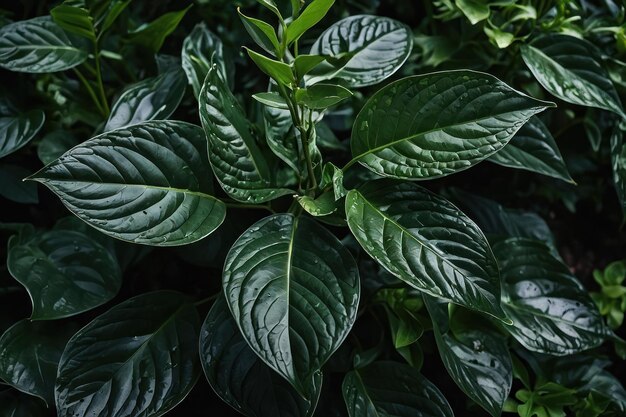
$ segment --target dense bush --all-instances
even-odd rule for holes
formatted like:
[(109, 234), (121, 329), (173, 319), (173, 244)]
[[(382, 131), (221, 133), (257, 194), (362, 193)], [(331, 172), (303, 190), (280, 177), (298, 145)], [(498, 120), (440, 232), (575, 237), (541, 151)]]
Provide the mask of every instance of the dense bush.
[(0, 417), (209, 415), (288, 416), (495, 416), (582, 417), (626, 415), (623, 321), (626, 308), (626, 247), (622, 230), (626, 200), (626, 149), (621, 98), (626, 91), (626, 28), (623, 5), (614, 1), (354, 0), (197, 0), (195, 4), (165, 0), (67, 0), (63, 3), (25, 0), (0, 11), (0, 187), (5, 258), (0, 285)]

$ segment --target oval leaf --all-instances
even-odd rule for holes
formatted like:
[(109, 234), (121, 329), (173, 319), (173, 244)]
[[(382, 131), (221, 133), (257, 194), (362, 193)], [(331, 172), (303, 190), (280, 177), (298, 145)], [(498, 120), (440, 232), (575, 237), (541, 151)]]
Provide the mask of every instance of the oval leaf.
[(119, 291), (121, 284), (121, 273), (115, 257), (104, 247), (84, 234), (76, 231), (57, 230), (38, 234), (26, 241), (15, 236), (11, 238), (7, 262), (7, 266), (11, 275), (27, 289), (33, 303), (32, 320), (46, 320), (57, 319), (74, 315), (90, 310), (111, 300)]
[(366, 15), (358, 15), (346, 18), (329, 27), (316, 41), (311, 48), (311, 54), (330, 56), (336, 61), (327, 66), (318, 67), (321, 71), (314, 71), (308, 81), (309, 84), (328, 79), (335, 78), (344, 81), (348, 87), (357, 88), (377, 84), (395, 73), (409, 57), (413, 44), (413, 36), (409, 27), (391, 18)]
[(576, 278), (572, 276), (568, 268), (550, 252), (550, 248), (540, 242), (523, 238), (511, 238), (496, 243), (493, 248), (501, 269), (503, 284), (503, 308), (513, 322), (507, 329), (523, 346), (532, 351), (556, 355), (568, 355), (598, 346), (603, 342), (607, 333), (600, 314), (588, 293)]
[(321, 383), (321, 374), (316, 374), (315, 386), (308, 390), (311, 394), (311, 399), (305, 399), (283, 378), (276, 373), (262, 361), (247, 344), (231, 314), (223, 297), (220, 297), (212, 307), (202, 327), (200, 337), (200, 356), (205, 374), (214, 391), (227, 403), (242, 414), (251, 417), (271, 416), (276, 417), (304, 417), (312, 415), (320, 393)]
[(44, 112), (40, 110), (32, 110), (28, 112), (4, 117), (0, 117), (0, 158), (10, 154), (18, 150), (27, 144), (37, 133), (43, 125), (45, 118)]
[(52, 21), (52, 17), (45, 16), (26, 20), (20, 21), (3, 26), (0, 30), (0, 66), (11, 71), (33, 73), (47, 73), (67, 70), (80, 64), (87, 59), (88, 53), (73, 46), (64, 31)]
[(346, 209), (348, 224), (353, 234), (367, 253), (390, 272), (410, 285), (430, 295), (480, 311), (501, 319), (505, 317), (500, 305), (500, 285), (497, 265), (486, 239), (478, 227), (456, 207), (446, 200), (413, 183), (399, 183), (388, 180), (378, 180), (370, 183), (359, 191), (351, 190), (346, 197)]
[(357, 369), (346, 374), (343, 384), (343, 395), (350, 417), (374, 417), (383, 416), (406, 417), (453, 417), (453, 412), (443, 394), (414, 368), (408, 365), (386, 361), (382, 362), (376, 362), (362, 369)]
[(113, 237), (130, 242), (160, 246), (172, 246), (186, 244), (199, 240), (214, 231), (222, 222), (225, 216), (225, 205), (211, 195), (212, 191), (211, 174), (202, 129), (189, 123), (174, 121), (150, 121), (99, 135), (77, 146), (29, 178), (41, 182), (58, 195), (69, 210), (98, 230)]
[(198, 360), (198, 337), (200, 322), (196, 309), (182, 294), (170, 291), (160, 291), (134, 297), (114, 307), (91, 322), (70, 339), (60, 361), (56, 386), (56, 403), (59, 417), (121, 417), (125, 416), (144, 417), (162, 415), (183, 400), (195, 383), (200, 371)]
[(445, 176), (471, 167), (503, 148), (528, 119), (552, 104), (534, 99), (512, 89), (491, 75), (463, 70), (436, 73), (405, 78), (386, 86), (370, 98), (355, 120), (351, 141), (353, 159), (348, 165), (358, 162), (380, 175), (403, 179), (418, 180)]
[(355, 322), (360, 291), (358, 269), (350, 253), (335, 236), (308, 217), (297, 218), (289, 214), (269, 216), (258, 222), (246, 231), (233, 246), (226, 259), (223, 278), (224, 289), (229, 306), (246, 340), (255, 352), (271, 367), (290, 382), (301, 394), (305, 394), (311, 380), (342, 342)]

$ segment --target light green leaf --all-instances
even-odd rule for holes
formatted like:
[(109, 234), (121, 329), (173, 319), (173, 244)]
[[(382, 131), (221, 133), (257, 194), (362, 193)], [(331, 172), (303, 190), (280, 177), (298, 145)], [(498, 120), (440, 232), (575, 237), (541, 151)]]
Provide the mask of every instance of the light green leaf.
[(394, 178), (418, 180), (441, 177), (469, 168), (487, 158), (503, 148), (528, 119), (553, 104), (534, 99), (513, 89), (489, 74), (463, 70), (434, 73), (420, 76), (408, 77), (386, 86), (369, 99), (355, 120), (351, 141), (353, 159), (349, 165), (359, 162), (377, 174)]
[(62, 29), (94, 41), (96, 40), (96, 36), (92, 17), (87, 9), (63, 3), (49, 11), (53, 19)]
[(352, 96), (352, 91), (338, 85), (324, 84), (317, 84), (307, 88), (298, 88), (295, 94), (297, 102), (310, 109), (319, 110), (323, 110), (335, 105)]
[(313, 0), (304, 10), (287, 28), (287, 45), (290, 45), (297, 40), (308, 30), (319, 22), (328, 12), (334, 3), (335, 0)]
[(360, 289), (357, 265), (350, 253), (335, 236), (308, 217), (295, 217), (289, 214), (280, 214), (265, 218), (252, 226), (235, 242), (228, 255), (224, 266), (223, 285), (228, 304), (239, 327), (249, 345), (261, 359), (288, 381), (302, 394), (306, 395), (311, 382), (324, 364), (341, 344), (350, 330), (356, 318)]
[(200, 323), (197, 311), (184, 295), (171, 291), (161, 291), (141, 295), (125, 301), (97, 317), (70, 339), (60, 360), (55, 390), (58, 417), (92, 417), (159, 416), (167, 412), (184, 399), (195, 383), (200, 373), (198, 354), (198, 338)]
[(281, 13), (280, 12), (274, 0), (258, 0), (256, 1), (271, 11), (280, 19), (282, 19)]
[(25, 113), (8, 115), (0, 117), (0, 158), (8, 155), (18, 150), (27, 144), (36, 135), (43, 125), (45, 120), (45, 115), (43, 111), (39, 110), (31, 110)]
[(281, 95), (277, 93), (273, 92), (267, 92), (265, 93), (258, 93), (253, 95), (253, 98), (263, 104), (270, 107), (283, 110), (288, 110), (289, 108), (287, 103)]
[(291, 68), (288, 64), (268, 58), (249, 49), (244, 47), (250, 57), (261, 70), (279, 84), (292, 88), (295, 81)]
[(456, 4), (463, 13), (468, 19), (472, 25), (474, 25), (488, 18), (490, 14), (489, 6), (485, 0), (455, 0)]
[(23, 204), (34, 204), (39, 203), (37, 185), (33, 183), (24, 182), (23, 179), (30, 175), (31, 171), (21, 166), (13, 165), (0, 165), (0, 196), (12, 201)]
[(486, 239), (478, 227), (458, 209), (446, 200), (412, 183), (402, 183), (386, 180), (372, 181), (359, 190), (351, 190), (346, 197), (346, 213), (350, 229), (365, 251), (387, 270), (413, 287), (430, 295), (474, 309), (505, 321), (505, 316), (500, 306), (500, 283), (497, 265)]
[(301, 54), (296, 57), (292, 65), (293, 65), (297, 78), (301, 79), (312, 70), (326, 60), (326, 57), (318, 55), (311, 55)]
[(269, 24), (261, 20), (249, 17), (243, 14), (239, 8), (237, 10), (246, 30), (256, 43), (269, 53), (276, 56), (280, 48), (279, 40), (278, 40), (275, 29)]
[(153, 21), (149, 23), (142, 25), (128, 34), (128, 38), (130, 42), (140, 45), (149, 49), (156, 53), (161, 49), (166, 37), (170, 35), (176, 28), (186, 13), (193, 5), (191, 5), (179, 11), (166, 13)]
[(41, 182), (58, 195), (69, 210), (93, 227), (115, 238), (136, 243), (160, 246), (172, 246), (192, 243), (211, 233), (222, 223), (225, 215), (225, 205), (214, 197), (205, 139), (201, 128), (184, 122), (174, 121), (150, 121), (99, 135), (73, 148), (57, 160), (51, 163), (29, 178)]

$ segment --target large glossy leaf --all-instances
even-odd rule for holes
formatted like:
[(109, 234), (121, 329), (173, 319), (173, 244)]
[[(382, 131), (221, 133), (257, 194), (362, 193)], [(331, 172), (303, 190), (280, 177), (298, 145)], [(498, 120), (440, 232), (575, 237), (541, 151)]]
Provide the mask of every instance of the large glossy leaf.
[(547, 128), (538, 117), (532, 117), (517, 133), (505, 147), (490, 157), (489, 161), (508, 167), (526, 170), (553, 177), (570, 183), (574, 182), (569, 174), (560, 152), (554, 139)]
[(567, 267), (552, 254), (547, 246), (540, 242), (523, 238), (511, 238), (495, 243), (493, 249), (500, 266), (503, 284), (503, 308), (514, 324), (506, 328), (524, 347), (533, 351), (555, 355), (566, 355), (592, 348), (601, 344), (607, 333), (600, 314), (588, 293)]
[(44, 184), (59, 196), (68, 209), (95, 228), (113, 237), (131, 242), (161, 246), (171, 246), (185, 244), (199, 240), (214, 231), (223, 221), (225, 214), (225, 205), (211, 195), (213, 190), (204, 136), (201, 128), (184, 122), (172, 121), (150, 121), (98, 135), (74, 148), (29, 178)]
[(487, 158), (505, 146), (528, 119), (552, 104), (534, 99), (512, 89), (491, 75), (462, 70), (408, 77), (388, 85), (371, 97), (355, 120), (351, 141), (353, 160), (351, 164), (357, 161), (378, 174), (397, 178), (418, 180), (445, 176), (468, 168)]
[(48, 413), (44, 402), (37, 398), (27, 395), (19, 393), (13, 390), (6, 390), (4, 391), (0, 391), (0, 417), (43, 417), (48, 415)]
[(58, 362), (68, 340), (76, 329), (71, 325), (48, 322), (32, 322), (28, 320), (21, 320), (8, 329), (0, 338), (0, 378), (22, 392), (39, 397), (51, 407), (54, 403), (54, 386), (56, 378)]
[(540, 37), (531, 44), (522, 46), (521, 50), (524, 61), (540, 84), (553, 95), (567, 102), (580, 105), (605, 109), (626, 117), (618, 95), (607, 71), (603, 68), (601, 55), (597, 48), (589, 42), (572, 36), (557, 34)]
[(92, 309), (109, 301), (117, 294), (121, 285), (121, 273), (116, 259), (105, 247), (81, 232), (66, 230), (55, 230), (37, 234), (28, 240), (20, 239), (16, 236), (11, 238), (7, 262), (9, 271), (17, 281), (26, 287), (33, 304), (31, 320), (48, 320), (71, 316)]
[(212, 307), (202, 327), (200, 338), (200, 355), (204, 371), (212, 387), (221, 398), (236, 410), (249, 417), (273, 416), (278, 417), (305, 417), (313, 414), (321, 389), (321, 374), (316, 374), (315, 386), (307, 390), (312, 393), (309, 399), (303, 398), (285, 379), (281, 377), (262, 361), (247, 344), (231, 314), (223, 297), (220, 297)]
[(38, 192), (36, 184), (22, 181), (31, 173), (31, 171), (21, 166), (13, 165), (4, 165), (0, 165), (0, 196), (19, 203), (26, 204), (34, 204), (38, 203)]
[(622, 212), (626, 215), (626, 146), (624, 143), (624, 133), (619, 126), (615, 126), (611, 136), (610, 146), (611, 150), (612, 175), (615, 188), (622, 208)]
[(223, 283), (227, 301), (236, 321), (249, 345), (263, 360), (288, 381), (301, 393), (305, 394), (312, 380), (347, 335), (355, 321), (360, 292), (358, 269), (350, 253), (335, 236), (308, 217), (295, 217), (289, 214), (281, 214), (268, 217), (256, 223), (243, 234), (231, 248), (224, 267)]
[(18, 150), (27, 144), (37, 133), (43, 125), (45, 118), (44, 112), (40, 110), (31, 110), (24, 113), (0, 117), (0, 158), (1, 158)]
[(505, 337), (494, 329), (484, 324), (484, 320), (474, 314), (458, 309), (449, 319), (448, 310), (448, 305), (431, 298), (426, 300), (426, 304), (433, 320), (434, 333), (438, 349), (443, 363), (451, 377), (463, 392), (495, 417), (500, 416), (505, 401), (509, 395), (512, 383), (512, 364)]
[(20, 21), (3, 26), (0, 30), (0, 66), (11, 71), (34, 73), (46, 73), (67, 70), (80, 64), (87, 59), (88, 54), (74, 46), (61, 28), (55, 24), (49, 16)]
[(384, 416), (405, 417), (452, 417), (454, 414), (443, 394), (414, 368), (408, 365), (387, 361), (383, 362), (375, 362), (367, 367), (349, 372), (345, 377), (343, 384), (343, 395), (350, 417), (380, 417)]
[(198, 338), (200, 322), (196, 309), (182, 294), (170, 291), (161, 291), (140, 295), (121, 303), (95, 319), (71, 338), (60, 360), (56, 385), (56, 401), (58, 417), (131, 417), (160, 416), (182, 401), (194, 385), (200, 372), (198, 356)]
[(500, 305), (500, 283), (497, 265), (486, 239), (478, 227), (457, 208), (446, 200), (413, 183), (401, 183), (388, 180), (380, 180), (369, 183), (359, 190), (351, 190), (346, 197), (346, 213), (350, 229), (365, 251), (391, 273), (417, 289), (436, 297), (487, 313), (501, 319), (505, 317)]
[(267, 162), (252, 134), (251, 123), (246, 118), (242, 108), (219, 75), (219, 71), (212, 67), (206, 78), (199, 98), (200, 108), (200, 117), (208, 140), (209, 158), (217, 179), (224, 190), (231, 197), (239, 201), (251, 203), (258, 203), (271, 200), (293, 192), (275, 185), (273, 175)]
[(408, 58), (413, 46), (413, 37), (410, 29), (405, 25), (395, 20), (384, 17), (365, 15), (359, 15), (346, 18), (329, 27), (316, 41), (311, 48), (311, 54), (318, 55), (327, 55), (337, 59), (332, 64), (318, 67), (318, 71), (314, 71), (309, 79), (310, 83), (333, 78), (342, 80), (347, 86), (357, 88), (377, 84), (395, 73)]
[(183, 97), (187, 81), (183, 71), (178, 69), (166, 72), (158, 76), (141, 81), (128, 87), (117, 100), (111, 109), (111, 113), (104, 129), (106, 131), (150, 120), (165, 120), (175, 111)]
[(232, 71), (224, 54), (222, 41), (208, 29), (205, 23), (199, 23), (194, 28), (184, 40), (181, 53), (182, 62), (182, 66), (193, 89), (195, 96), (198, 97), (202, 88), (204, 79), (213, 65), (216, 65), (218, 71), (223, 80), (231, 80), (233, 76)]

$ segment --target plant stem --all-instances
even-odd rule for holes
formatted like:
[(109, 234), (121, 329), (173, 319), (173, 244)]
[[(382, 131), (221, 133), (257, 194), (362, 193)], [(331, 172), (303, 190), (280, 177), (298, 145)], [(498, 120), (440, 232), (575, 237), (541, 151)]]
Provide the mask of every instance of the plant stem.
[(106, 112), (105, 117), (109, 118), (110, 110), (106, 96), (102, 79), (102, 75), (100, 61), (100, 53), (97, 39), (94, 43), (94, 48), (96, 71), (96, 77), (99, 89), (100, 96), (104, 111)]
[(81, 82), (85, 87), (92, 100), (96, 106), (98, 110), (103, 116), (108, 117), (98, 98), (98, 97), (86, 78), (83, 75), (77, 68), (72, 68)]

